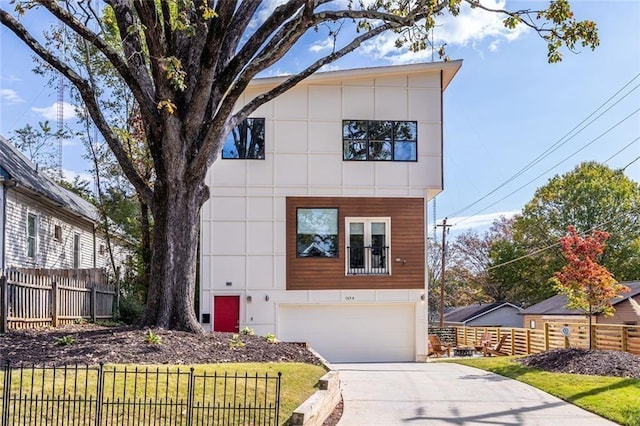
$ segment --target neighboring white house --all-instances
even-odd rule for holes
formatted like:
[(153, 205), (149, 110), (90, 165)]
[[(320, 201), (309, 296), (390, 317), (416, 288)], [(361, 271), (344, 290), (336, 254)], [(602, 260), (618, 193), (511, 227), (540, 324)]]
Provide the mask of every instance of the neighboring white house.
[[(17, 149), (0, 136), (0, 270), (8, 268), (35, 268), (58, 269), (103, 268), (112, 272), (107, 244), (98, 227), (98, 212), (92, 204), (75, 194), (61, 187), (43, 173)], [(112, 244), (117, 266), (123, 264), (129, 252), (122, 244)]]
[[(442, 96), (461, 65), (460, 61), (335, 71), (313, 75), (286, 93), (262, 106), (228, 138), (221, 157), (207, 174), (212, 196), (201, 211), (201, 263), (200, 320), (205, 328), (214, 331), (237, 331), (246, 326), (260, 334), (273, 333), (282, 340), (307, 342), (330, 361), (412, 361), (425, 359), (427, 344), (425, 250), (427, 223), (427, 202), (443, 190)], [(279, 77), (254, 80), (239, 103), (245, 102), (285, 80)]]

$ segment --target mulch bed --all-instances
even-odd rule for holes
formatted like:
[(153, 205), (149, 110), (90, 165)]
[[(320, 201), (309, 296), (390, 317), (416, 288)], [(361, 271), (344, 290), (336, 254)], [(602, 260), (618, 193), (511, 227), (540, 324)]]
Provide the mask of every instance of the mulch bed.
[(516, 359), (516, 361), (528, 366), (538, 369), (553, 372), (619, 377), (640, 379), (640, 357), (626, 352), (603, 350), (593, 350), (570, 348), (568, 349), (556, 349)]
[[(99, 363), (112, 364), (172, 364), (179, 365), (250, 362), (298, 362), (320, 365), (321, 361), (302, 343), (280, 342), (270, 343), (262, 336), (240, 335), (239, 339), (244, 345), (232, 344), (233, 333), (210, 333), (199, 335), (185, 332), (160, 329), (150, 330), (160, 338), (161, 344), (150, 344), (145, 342), (145, 337), (149, 330), (132, 327), (108, 327), (91, 324), (65, 326), (54, 329), (39, 329), (12, 331), (0, 336), (0, 361), (11, 360), (12, 364), (42, 365), (53, 366), (80, 364), (94, 365)], [(74, 340), (75, 342), (67, 345), (61, 344), (65, 340)]]

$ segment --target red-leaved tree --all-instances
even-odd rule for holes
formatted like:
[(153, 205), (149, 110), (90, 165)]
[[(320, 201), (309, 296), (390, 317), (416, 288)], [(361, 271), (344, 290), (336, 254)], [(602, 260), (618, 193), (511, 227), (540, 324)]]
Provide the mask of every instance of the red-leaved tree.
[(554, 277), (556, 288), (559, 292), (567, 296), (567, 308), (580, 310), (588, 316), (589, 324), (589, 348), (592, 349), (591, 333), (592, 315), (600, 313), (606, 316), (612, 316), (615, 311), (611, 301), (622, 292), (629, 291), (629, 288), (617, 282), (608, 269), (598, 263), (605, 247), (605, 243), (609, 236), (607, 232), (596, 230), (590, 235), (582, 237), (573, 226), (568, 226), (566, 235), (560, 239), (563, 254), (567, 263)]

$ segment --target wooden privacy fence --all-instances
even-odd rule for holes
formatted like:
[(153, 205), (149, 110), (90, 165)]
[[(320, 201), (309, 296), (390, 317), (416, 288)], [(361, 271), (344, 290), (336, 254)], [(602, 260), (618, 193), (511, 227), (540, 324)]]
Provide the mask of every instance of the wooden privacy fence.
[[(93, 321), (113, 318), (114, 287), (107, 284), (100, 270), (89, 270), (79, 271), (29, 270), (28, 273), (21, 270), (7, 270), (0, 276), (0, 332), (5, 332), (10, 329), (31, 328), (47, 326), (56, 326), (84, 319)], [(94, 280), (73, 278), (73, 276), (82, 276), (86, 278), (99, 277)]]
[[(589, 348), (589, 325), (582, 323), (564, 323), (546, 322), (543, 329), (508, 328), (494, 327), (454, 327), (456, 336), (456, 345), (473, 347), (475, 342), (479, 342), (485, 332), (490, 332), (492, 344), (496, 344), (502, 335), (508, 335), (500, 351), (513, 355), (525, 355), (542, 352), (550, 349), (569, 348)], [(640, 326), (601, 324), (593, 324), (591, 329), (592, 335), (592, 345), (593, 349), (622, 351), (640, 355)]]

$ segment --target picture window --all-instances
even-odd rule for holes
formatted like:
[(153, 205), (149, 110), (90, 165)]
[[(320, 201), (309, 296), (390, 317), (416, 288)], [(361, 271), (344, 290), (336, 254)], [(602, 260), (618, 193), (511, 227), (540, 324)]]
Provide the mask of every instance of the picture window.
[(334, 258), (338, 256), (338, 208), (297, 208), (297, 246), (296, 251), (297, 257), (315, 257)]
[(417, 161), (417, 121), (387, 121), (365, 120), (343, 120), (343, 160), (348, 161)]

